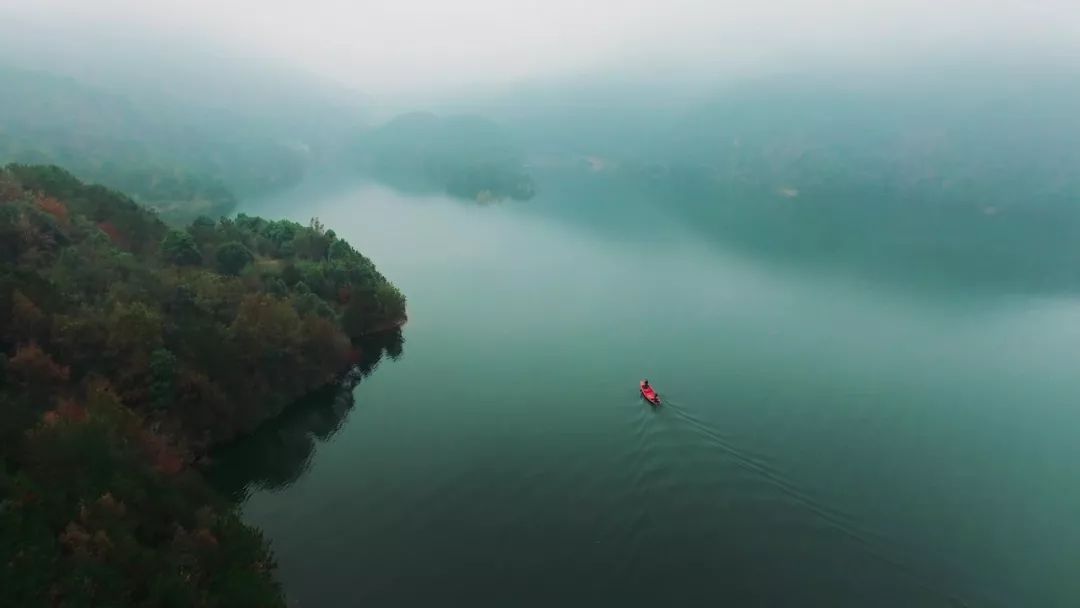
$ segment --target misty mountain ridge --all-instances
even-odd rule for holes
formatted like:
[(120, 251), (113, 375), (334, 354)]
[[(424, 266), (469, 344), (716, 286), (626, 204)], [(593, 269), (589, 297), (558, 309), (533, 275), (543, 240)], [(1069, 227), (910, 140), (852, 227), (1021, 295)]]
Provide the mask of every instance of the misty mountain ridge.
[[(211, 112), (173, 111), (181, 102), (161, 107), (63, 77), (22, 70), (0, 71), (10, 94), (0, 102), (0, 148), (6, 161), (60, 162), (83, 177), (119, 188), (168, 213), (221, 215), (231, 209), (237, 199), (277, 191), (299, 182), (311, 168), (373, 178), (406, 192), (443, 192), (467, 200), (527, 199), (560, 180), (591, 181), (609, 196), (647, 199), (716, 242), (770, 255), (869, 261), (916, 254), (944, 260), (990, 256), (1019, 277), (1030, 264), (1054, 266), (1039, 281), (1070, 284), (1071, 231), (1080, 227), (1077, 211), (1080, 121), (1074, 111), (1080, 89), (1068, 71), (994, 68), (958, 64), (879, 72), (778, 74), (726, 81), (668, 79), (663, 88), (642, 80), (595, 77), (529, 83), (430, 106), (434, 111), (403, 112), (373, 127), (365, 111), (344, 117), (329, 110), (298, 124), (254, 118), (232, 122), (248, 108), (238, 105)], [(1043, 233), (1037, 247), (1015, 247), (1019, 234)]]
[(419, 185), (421, 189), (442, 190), (454, 196), (486, 202), (504, 199), (527, 200), (533, 196), (535, 189), (532, 179), (523, 168), (520, 145), (497, 123), (477, 115), (451, 115), (442, 117), (429, 112), (414, 112), (401, 115), (378, 127), (358, 134), (354, 150), (359, 166), (378, 179), (407, 188)]
[(229, 119), (206, 114), (201, 122), (189, 122), (194, 119), (61, 76), (41, 72), (2, 68), (0, 74), (6, 94), (0, 99), (0, 159), (4, 162), (48, 163), (66, 166), (81, 177), (123, 190), (167, 215), (188, 218), (201, 214), (215, 216), (230, 213), (239, 197), (273, 191), (298, 182), (307, 168), (309, 151), (302, 142), (285, 140), (273, 133), (259, 133), (243, 126), (230, 128), (218, 127)]

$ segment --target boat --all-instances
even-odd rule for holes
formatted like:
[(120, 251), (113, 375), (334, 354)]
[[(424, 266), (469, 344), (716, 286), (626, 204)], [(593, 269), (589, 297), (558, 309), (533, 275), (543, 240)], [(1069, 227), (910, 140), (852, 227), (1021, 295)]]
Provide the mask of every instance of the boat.
[(640, 383), (640, 390), (643, 397), (652, 405), (656, 406), (661, 404), (661, 400), (657, 392), (650, 386), (646, 386), (646, 381), (642, 380)]

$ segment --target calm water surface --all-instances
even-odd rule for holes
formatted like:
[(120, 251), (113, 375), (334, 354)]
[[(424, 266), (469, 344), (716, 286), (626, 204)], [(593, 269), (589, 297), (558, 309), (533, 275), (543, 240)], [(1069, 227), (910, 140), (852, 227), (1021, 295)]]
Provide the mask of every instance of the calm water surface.
[[(296, 606), (593, 606), (718, 605), (741, 606), (1080, 606), (1080, 361), (1080, 302), (1069, 299), (914, 290), (799, 266), (757, 262), (698, 239), (665, 218), (661, 207), (633, 206), (560, 191), (525, 203), (483, 207), (441, 197), (404, 195), (370, 183), (321, 189), (311, 187), (251, 207), (254, 213), (320, 219), (368, 255), (408, 295), (410, 316), (400, 357), (387, 357), (349, 394), (301, 409), (221, 455), (214, 476), (229, 491), (244, 496), (244, 516), (272, 539), (285, 589)], [(637, 381), (648, 376), (667, 402), (655, 410), (639, 399)]]

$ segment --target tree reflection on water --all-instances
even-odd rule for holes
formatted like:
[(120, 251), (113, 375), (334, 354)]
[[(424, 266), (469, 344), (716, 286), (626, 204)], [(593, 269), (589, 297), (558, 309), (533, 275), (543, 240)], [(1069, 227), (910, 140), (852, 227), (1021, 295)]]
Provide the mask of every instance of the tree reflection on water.
[(354, 404), (354, 387), (375, 371), (384, 357), (397, 361), (403, 354), (404, 339), (401, 329), (363, 337), (353, 342), (360, 356), (356, 364), (340, 383), (325, 388), (292, 405), (278, 417), (264, 424), (252, 434), (220, 448), (212, 456), (212, 462), (206, 469), (207, 478), (217, 490), (233, 501), (241, 502), (253, 491), (286, 488), (300, 478), (308, 468), (318, 443), (330, 439), (343, 425)]

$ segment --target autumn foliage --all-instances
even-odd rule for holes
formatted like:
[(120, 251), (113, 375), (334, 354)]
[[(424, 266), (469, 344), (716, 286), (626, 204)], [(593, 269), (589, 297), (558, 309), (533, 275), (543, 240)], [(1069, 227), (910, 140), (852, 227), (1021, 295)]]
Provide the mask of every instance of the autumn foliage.
[(104, 221), (97, 224), (98, 228), (109, 238), (111, 242), (117, 245), (123, 245), (125, 241), (121, 232), (112, 222)]
[(69, 375), (69, 369), (59, 364), (35, 342), (19, 346), (14, 355), (7, 363), (7, 369), (14, 381), (20, 382), (25, 386), (36, 386), (44, 388), (57, 386), (68, 381)]
[(53, 197), (39, 194), (34, 199), (37, 206), (43, 211), (54, 217), (57, 221), (66, 226), (70, 223), (68, 207), (65, 204)]
[(171, 230), (125, 195), (80, 182), (58, 167), (12, 166), (0, 171), (0, 455), (0, 606), (281, 606), (283, 598), (272, 577), (273, 559), (258, 533), (240, 523), (231, 507), (209, 490), (191, 463), (212, 446), (251, 431), (298, 399), (335, 381), (360, 362), (351, 340), (405, 320), (405, 299), (365, 257), (316, 221), (308, 225), (243, 216), (216, 221), (202, 217), (186, 230)]

